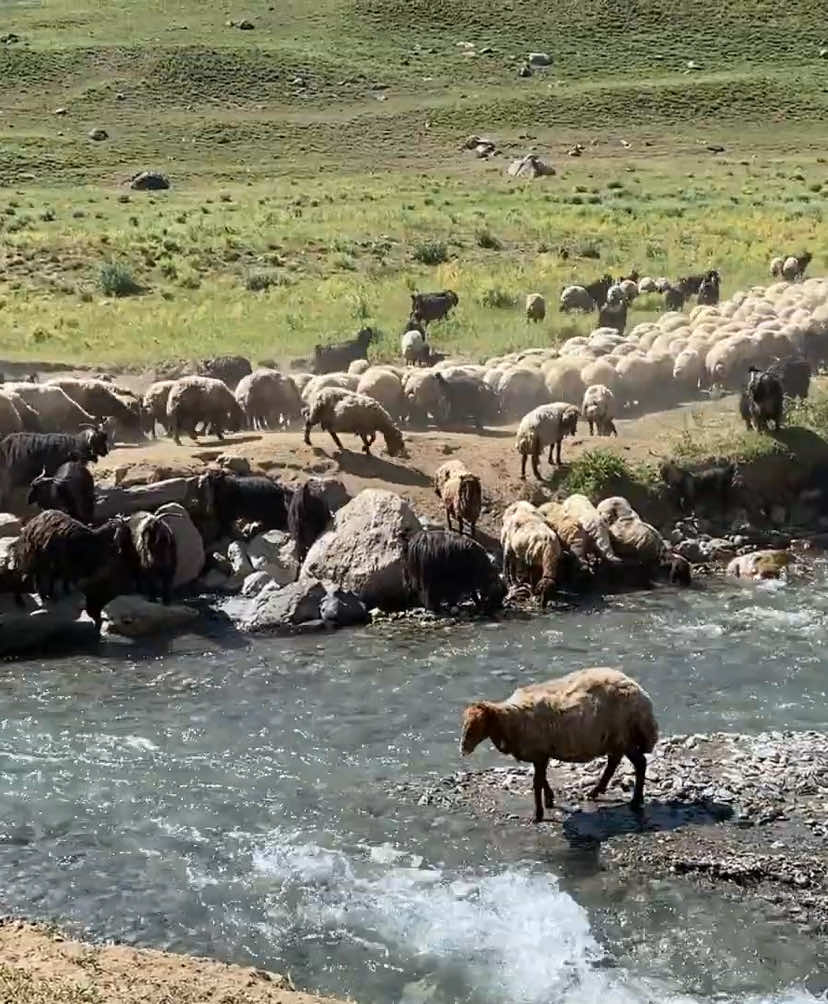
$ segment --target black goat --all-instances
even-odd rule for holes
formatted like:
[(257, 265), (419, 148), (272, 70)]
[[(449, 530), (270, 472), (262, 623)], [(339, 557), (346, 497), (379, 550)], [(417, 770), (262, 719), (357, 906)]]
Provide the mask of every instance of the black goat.
[(683, 290), (673, 285), (668, 285), (664, 292), (664, 301), (665, 309), (673, 311), (679, 311), (683, 308), (685, 300), (685, 295)]
[(296, 545), (296, 552), (299, 563), (303, 562), (310, 548), (316, 540), (329, 526), (331, 519), (331, 512), (324, 498), (316, 492), (310, 481), (306, 481), (301, 488), (294, 491), (287, 511), (287, 528)]
[(605, 327), (614, 328), (621, 336), (626, 328), (628, 307), (625, 301), (620, 302), (611, 304), (605, 303), (600, 309), (598, 323), (599, 327)]
[(748, 380), (740, 398), (739, 410), (748, 430), (755, 428), (760, 432), (767, 431), (769, 422), (773, 420), (776, 432), (781, 429), (784, 398), (783, 387), (780, 378), (768, 371), (760, 371), (752, 365), (748, 371)]
[(435, 377), (445, 393), (449, 408), (449, 421), (456, 423), (461, 423), (470, 418), (476, 429), (481, 429), (484, 423), (496, 420), (500, 413), (499, 399), (492, 388), (477, 378), (469, 375), (455, 375), (449, 381), (437, 370)]
[(220, 535), (229, 535), (233, 524), (237, 520), (260, 523), (264, 530), (273, 529), (286, 530), (288, 523), (288, 508), (292, 498), (292, 490), (264, 476), (240, 476), (224, 471), (211, 471), (203, 477), (201, 482), (205, 507), (208, 513), (215, 517), (220, 529)]
[(223, 381), (231, 390), (235, 388), (242, 378), (252, 373), (252, 367), (250, 362), (247, 358), (235, 355), (220, 356), (202, 360), (197, 367), (198, 374)]
[(94, 518), (95, 498), (94, 478), (82, 461), (70, 461), (61, 465), (52, 477), (42, 474), (38, 475), (32, 482), (28, 498), (28, 505), (37, 504), (44, 510), (51, 509), (62, 511), (80, 522), (88, 525), (92, 523)]
[(589, 284), (585, 284), (584, 287), (589, 295), (595, 303), (596, 309), (606, 302), (607, 294), (614, 281), (611, 275), (605, 273), (605, 275)]
[(404, 578), (408, 590), (417, 596), (424, 607), (437, 612), (442, 604), (454, 605), (466, 598), (472, 598), (478, 608), (490, 613), (502, 606), (506, 588), (486, 551), (474, 540), (453, 531), (417, 531), (406, 543), (404, 557)]
[(317, 375), (348, 370), (350, 363), (359, 359), (367, 359), (368, 348), (376, 336), (374, 331), (370, 328), (363, 328), (354, 339), (333, 345), (316, 345), (314, 351), (313, 372)]
[(411, 295), (411, 316), (425, 325), (433, 321), (440, 320), (446, 317), (452, 309), (458, 305), (460, 299), (453, 290), (445, 290), (440, 292), (424, 293), (415, 293)]
[(84, 430), (76, 434), (12, 432), (0, 441), (0, 504), (8, 491), (17, 487), (29, 485), (41, 473), (51, 477), (60, 466), (69, 461), (92, 462), (109, 453), (108, 441), (106, 431), (98, 427)]
[(796, 356), (774, 361), (767, 369), (767, 372), (779, 380), (786, 396), (804, 399), (808, 397), (811, 374), (811, 367), (807, 360), (800, 356)]
[(85, 526), (64, 513), (54, 510), (48, 510), (37, 515), (25, 525), (18, 542), (17, 563), (21, 577), (29, 582), (43, 599), (55, 598), (57, 583), (62, 583), (66, 592), (75, 585), (86, 595), (86, 611), (100, 629), (102, 608), (115, 596), (131, 590), (135, 579), (136, 559), (128, 525), (123, 519), (115, 518), (94, 529)]
[(679, 506), (683, 511), (694, 510), (698, 501), (717, 502), (722, 512), (725, 512), (736, 472), (735, 466), (731, 463), (714, 465), (697, 472), (691, 472), (670, 461), (661, 464), (660, 471), (662, 479), (676, 494)]
[(720, 295), (720, 286), (718, 273), (712, 269), (704, 278), (699, 287), (697, 294), (697, 303), (700, 305), (715, 305), (719, 303)]

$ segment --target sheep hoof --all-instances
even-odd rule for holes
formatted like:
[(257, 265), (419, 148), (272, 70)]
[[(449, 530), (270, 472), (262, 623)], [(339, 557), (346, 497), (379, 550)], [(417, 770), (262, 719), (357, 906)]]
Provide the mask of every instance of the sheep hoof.
[(643, 799), (633, 799), (630, 803), (631, 809), (635, 812), (641, 812), (643, 809)]
[(540, 813), (536, 813), (533, 820), (534, 824), (538, 824), (544, 821), (544, 816), (542, 812)]

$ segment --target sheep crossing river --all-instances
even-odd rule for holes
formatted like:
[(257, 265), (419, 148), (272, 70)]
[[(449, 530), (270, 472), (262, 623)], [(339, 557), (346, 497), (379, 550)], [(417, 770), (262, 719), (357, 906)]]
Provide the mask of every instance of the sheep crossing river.
[[(187, 637), (140, 658), (112, 643), (99, 656), (4, 666), (0, 881), (5, 911), (55, 919), (95, 935), (212, 955), (291, 973), (296, 982), (368, 1004), (558, 1004), (605, 1000), (617, 1004), (713, 1001), (792, 1004), (821, 999), (828, 983), (828, 949), (821, 935), (802, 930), (765, 900), (729, 897), (718, 887), (703, 889), (686, 878), (618, 868), (593, 846), (563, 841), (560, 813), (537, 828), (526, 821), (528, 802), (519, 801), (520, 818), (505, 822), (400, 795), (398, 785), (428, 784), (466, 766), (457, 749), (461, 708), (476, 697), (505, 698), (515, 686), (583, 666), (618, 664), (652, 695), (662, 734), (827, 729), (823, 644), (828, 613), (828, 583), (818, 568), (816, 584), (709, 585), (705, 590), (661, 591), (611, 598), (608, 604), (514, 621), (422, 629), (399, 623), (332, 636), (236, 641)], [(512, 763), (481, 745), (474, 768)], [(754, 782), (774, 784), (774, 763)]]

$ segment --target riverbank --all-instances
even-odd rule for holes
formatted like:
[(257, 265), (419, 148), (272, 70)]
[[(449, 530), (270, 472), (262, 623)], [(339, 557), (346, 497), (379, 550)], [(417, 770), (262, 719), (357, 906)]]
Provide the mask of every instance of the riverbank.
[[(701, 888), (712, 888), (733, 898), (763, 900), (771, 909), (823, 936), (828, 930), (828, 761), (825, 733), (811, 731), (746, 734), (675, 735), (661, 740), (649, 758), (644, 809), (639, 815), (629, 808), (634, 775), (625, 760), (607, 794), (593, 803), (586, 798), (604, 766), (602, 760), (583, 765), (553, 763), (547, 772), (557, 803), (537, 829), (547, 850), (575, 848), (594, 852), (597, 866), (634, 881), (636, 876), (654, 878), (682, 876)], [(532, 827), (532, 768), (520, 764), (477, 771), (462, 770), (440, 779), (394, 785), (393, 795), (446, 812), (471, 814), (491, 820), (497, 828)]]
[(99, 946), (71, 939), (50, 928), (11, 918), (0, 919), (0, 1004), (123, 1004), (207, 1004), (343, 1004), (335, 999), (296, 991), (288, 977), (263, 970), (220, 963), (214, 960), (122, 946)]

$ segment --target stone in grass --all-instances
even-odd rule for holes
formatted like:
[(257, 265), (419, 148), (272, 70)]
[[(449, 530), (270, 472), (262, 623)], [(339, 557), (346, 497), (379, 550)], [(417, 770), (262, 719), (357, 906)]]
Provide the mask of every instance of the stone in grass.
[(98, 142), (108, 139), (108, 132), (104, 129), (99, 127), (91, 130), (88, 135), (91, 140)]
[(170, 188), (170, 182), (168, 178), (159, 172), (151, 171), (141, 171), (132, 177), (130, 183), (130, 189), (138, 191), (161, 190), (165, 190)]

